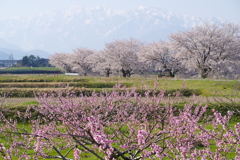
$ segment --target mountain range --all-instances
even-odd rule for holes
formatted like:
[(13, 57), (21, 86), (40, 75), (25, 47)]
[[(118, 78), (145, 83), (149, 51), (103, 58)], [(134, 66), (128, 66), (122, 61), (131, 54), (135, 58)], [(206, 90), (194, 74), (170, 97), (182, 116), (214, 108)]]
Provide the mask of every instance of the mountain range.
[(11, 57), (15, 60), (19, 60), (23, 58), (25, 56), (33, 55), (35, 56), (39, 56), (41, 58), (49, 58), (49, 57), (51, 54), (45, 51), (37, 49), (30, 50), (26, 51), (16, 45), (10, 43), (0, 38), (0, 60), (9, 60), (11, 55), (12, 56), (14, 57)]
[[(36, 15), (27, 19), (19, 17), (16, 17), (4, 20), (0, 20), (0, 36), (3, 40), (12, 43), (5, 46), (0, 39), (0, 48), (23, 51), (39, 49), (37, 51), (45, 51), (52, 54), (58, 52), (72, 52), (72, 49), (79, 47), (85, 47), (98, 50), (103, 49), (105, 43), (118, 39), (127, 39), (131, 37), (139, 39), (145, 42), (157, 41), (161, 39), (166, 41), (169, 34), (188, 29), (192, 27), (200, 24), (204, 21), (209, 21), (217, 23), (224, 22), (224, 19), (212, 17), (207, 20), (204, 20), (200, 18), (177, 13), (163, 9), (154, 7), (145, 7), (141, 6), (137, 8), (129, 10), (114, 10), (102, 7), (86, 8), (82, 6), (74, 6), (64, 11), (53, 11)], [(0, 52), (5, 52), (0, 49)]]

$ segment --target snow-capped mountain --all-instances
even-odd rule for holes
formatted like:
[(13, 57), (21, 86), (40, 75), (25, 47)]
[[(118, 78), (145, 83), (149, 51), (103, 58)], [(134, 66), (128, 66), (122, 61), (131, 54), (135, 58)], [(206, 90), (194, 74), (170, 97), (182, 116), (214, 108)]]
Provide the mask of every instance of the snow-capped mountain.
[[(146, 42), (156, 41), (160, 39), (167, 40), (167, 36), (171, 33), (181, 30), (185, 30), (191, 27), (203, 23), (201, 18), (187, 16), (159, 8), (151, 7), (142, 7), (130, 10), (113, 10), (101, 7), (89, 8), (85, 8), (81, 6), (74, 6), (64, 11), (55, 11), (39, 14), (28, 19), (17, 17), (5, 20), (0, 22), (0, 38), (17, 45), (26, 50), (39, 49), (47, 51), (51, 53), (60, 52), (69, 52), (78, 47), (87, 47), (93, 49), (104, 49), (104, 42), (110, 42), (116, 39), (121, 39), (136, 38)], [(223, 20), (212, 17), (209, 21), (222, 22)]]

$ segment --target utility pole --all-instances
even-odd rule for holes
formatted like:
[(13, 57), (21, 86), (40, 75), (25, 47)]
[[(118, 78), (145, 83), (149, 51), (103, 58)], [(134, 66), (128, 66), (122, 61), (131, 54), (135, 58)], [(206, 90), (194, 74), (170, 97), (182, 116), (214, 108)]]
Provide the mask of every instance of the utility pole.
[(9, 59), (10, 63), (9, 67), (13, 65), (13, 56), (12, 51), (9, 56)]

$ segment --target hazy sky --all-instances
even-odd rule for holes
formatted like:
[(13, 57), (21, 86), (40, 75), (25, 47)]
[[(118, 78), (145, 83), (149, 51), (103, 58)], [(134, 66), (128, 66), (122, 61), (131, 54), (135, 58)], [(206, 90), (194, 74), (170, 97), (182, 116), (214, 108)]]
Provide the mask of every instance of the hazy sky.
[(46, 12), (54, 10), (64, 10), (74, 5), (80, 5), (88, 8), (91, 7), (100, 6), (109, 8), (114, 9), (129, 9), (136, 8), (139, 6), (153, 6), (175, 11), (192, 16), (195, 16), (205, 18), (212, 17), (210, 16), (220, 17), (229, 21), (229, 22), (240, 23), (240, 0), (0, 0), (0, 19), (4, 19), (15, 16), (20, 16), (26, 18), (30, 17), (39, 13)]

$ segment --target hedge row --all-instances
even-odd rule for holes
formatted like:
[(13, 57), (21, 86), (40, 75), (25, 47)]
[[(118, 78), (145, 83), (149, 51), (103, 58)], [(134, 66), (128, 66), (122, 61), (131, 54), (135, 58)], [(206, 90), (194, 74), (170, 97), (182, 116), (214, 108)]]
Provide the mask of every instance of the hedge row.
[[(13, 98), (28, 98), (34, 97), (34, 93), (38, 93), (42, 92), (47, 93), (52, 92), (56, 93), (59, 89), (60, 88), (33, 88), (27, 88), (29, 89), (23, 88), (17, 88), (9, 89), (11, 90), (4, 88), (6, 89), (1, 89), (0, 92), (5, 93), (9, 93), (9, 96)], [(167, 90), (165, 93), (166, 96), (171, 95), (169, 96), (173, 96), (178, 92), (180, 92), (182, 96), (184, 96), (188, 97), (193, 95), (193, 94), (197, 95), (197, 96), (202, 94), (201, 90), (197, 89), (179, 89), (181, 90), (174, 89), (170, 89), (172, 90)], [(89, 89), (83, 88), (70, 88), (70, 90), (74, 92), (76, 96), (82, 95), (91, 96), (93, 92), (100, 93), (104, 94), (103, 90), (95, 86), (94, 88), (87, 88)], [(135, 91), (142, 96), (146, 96), (145, 95), (146, 90), (138, 89)], [(162, 91), (161, 90), (157, 90), (159, 91), (153, 92), (154, 91), (149, 92), (149, 95), (152, 96), (153, 94), (157, 94)], [(117, 89), (105, 89), (109, 92), (110, 92)], [(119, 92), (123, 93), (127, 91), (126, 90), (122, 90)], [(106, 88), (105, 86), (104, 88)]]
[[(81, 87), (88, 88), (112, 88), (117, 84), (113, 82), (112, 83), (96, 82), (92, 83), (88, 82), (66, 82), (62, 83), (50, 82), (44, 82), (38, 83), (40, 82), (36, 82), (34, 83), (0, 83), (0, 88), (53, 88), (66, 87), (68, 85), (70, 87), (78, 87), (83, 88)], [(123, 83), (121, 84), (127, 87), (131, 87), (133, 85), (130, 83)]]
[(39, 78), (31, 79), (30, 78), (26, 79), (22, 79), (8, 78), (0, 78), (0, 83), (8, 83), (15, 82), (13, 83), (18, 82), (86, 82), (90, 81), (88, 79), (80, 78), (70, 78), (72, 79), (68, 78), (54, 77), (47, 77), (41, 78), (39, 75)]
[(0, 74), (61, 74), (62, 72), (58, 70), (0, 70)]
[(12, 71), (10, 70), (19, 71), (34, 70), (49, 71), (62, 71), (58, 68), (54, 67), (9, 67), (2, 70), (3, 71)]
[[(223, 115), (227, 115), (227, 113), (229, 110), (234, 111), (237, 109), (239, 110), (240, 106), (240, 103), (233, 104), (231, 103), (210, 103), (212, 104), (208, 104), (207, 110), (204, 115), (204, 117), (208, 116), (213, 115), (212, 109), (213, 111), (213, 109), (218, 112), (219, 112)], [(9, 118), (16, 119), (19, 121), (21, 121), (21, 120), (18, 115), (18, 110), (23, 117), (26, 111), (26, 110), (29, 106), (33, 106), (33, 107), (37, 105), (36, 103), (31, 104), (27, 105), (25, 104), (21, 104), (13, 106), (8, 106), (2, 111), (5, 116), (9, 119)], [(33, 119), (36, 119), (43, 116), (40, 113), (35, 110), (31, 108), (30, 111)], [(239, 122), (240, 120), (240, 113), (235, 111), (230, 121), (233, 122)], [(174, 107), (176, 107), (180, 109), (180, 110), (183, 109), (186, 102), (181, 103), (175, 104), (174, 103)], [(197, 106), (196, 103), (195, 106)], [(177, 112), (176, 114), (178, 114)]]

